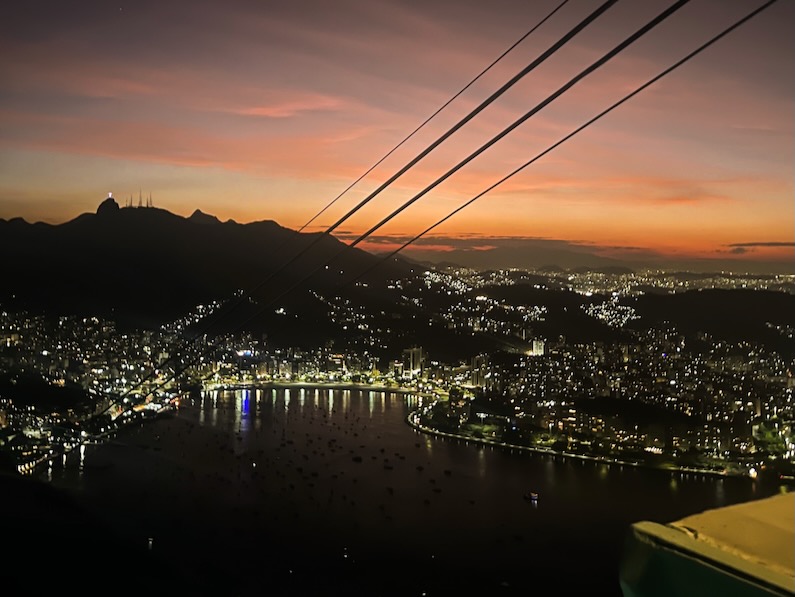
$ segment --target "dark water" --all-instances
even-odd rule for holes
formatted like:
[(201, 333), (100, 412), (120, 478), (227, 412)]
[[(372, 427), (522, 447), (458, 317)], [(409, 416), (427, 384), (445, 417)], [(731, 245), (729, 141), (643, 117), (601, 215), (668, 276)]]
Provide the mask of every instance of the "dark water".
[[(140, 566), (166, 566), (183, 589), (207, 595), (501, 595), (554, 594), (621, 595), (618, 579), (621, 551), (630, 523), (641, 520), (668, 522), (711, 508), (766, 497), (780, 490), (759, 480), (687, 476), (509, 451), (422, 435), (405, 424), (406, 415), (417, 404), (414, 397), (391, 393), (321, 389), (265, 389), (209, 394), (181, 407), (177, 415), (123, 433), (112, 444), (86, 448), (45, 473), (56, 487), (65, 488), (141, 549)], [(536, 505), (522, 498), (530, 490), (540, 494)]]

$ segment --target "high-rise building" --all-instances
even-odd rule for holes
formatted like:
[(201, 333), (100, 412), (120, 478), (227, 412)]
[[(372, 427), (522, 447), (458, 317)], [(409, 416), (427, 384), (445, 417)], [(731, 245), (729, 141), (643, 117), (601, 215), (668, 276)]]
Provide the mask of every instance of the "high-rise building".
[(413, 348), (404, 349), (403, 352), (404, 372), (411, 377), (417, 377), (421, 374), (424, 367), (425, 358), (425, 354), (422, 347), (411, 347)]

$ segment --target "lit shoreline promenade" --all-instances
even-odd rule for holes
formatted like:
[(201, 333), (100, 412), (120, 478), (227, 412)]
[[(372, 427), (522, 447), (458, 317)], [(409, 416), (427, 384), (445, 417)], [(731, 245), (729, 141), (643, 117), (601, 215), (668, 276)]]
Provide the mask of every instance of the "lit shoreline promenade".
[(407, 416), (406, 421), (411, 427), (421, 432), (444, 438), (464, 441), (466, 443), (473, 443), (552, 456), (560, 456), (564, 458), (572, 458), (612, 465), (638, 467), (675, 473), (708, 475), (719, 477), (751, 477), (746, 474), (724, 470), (719, 471), (695, 467), (669, 466), (663, 467), (641, 462), (631, 461), (608, 457), (554, 450), (550, 448), (507, 443), (502, 441), (446, 432), (430, 427), (421, 424), (419, 411), (414, 410)]

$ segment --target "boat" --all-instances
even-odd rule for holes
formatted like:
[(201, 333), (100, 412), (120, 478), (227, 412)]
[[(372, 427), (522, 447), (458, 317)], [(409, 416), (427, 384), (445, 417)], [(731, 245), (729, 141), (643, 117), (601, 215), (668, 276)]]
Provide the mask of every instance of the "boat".
[(524, 496), (525, 501), (536, 502), (538, 499), (538, 494), (537, 492), (529, 491)]

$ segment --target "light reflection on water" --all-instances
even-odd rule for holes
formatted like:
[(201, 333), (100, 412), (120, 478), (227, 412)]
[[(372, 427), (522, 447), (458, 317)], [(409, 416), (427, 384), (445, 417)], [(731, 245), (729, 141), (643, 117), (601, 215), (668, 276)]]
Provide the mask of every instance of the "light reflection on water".
[(599, 472), (598, 470), (600, 480), (605, 480), (607, 477), (609, 473), (609, 466), (605, 464), (601, 463), (593, 463), (598, 466), (599, 470)]
[[(717, 506), (722, 506), (726, 505), (726, 498), (724, 490), (724, 479), (717, 479), (715, 486), (715, 501)], [(752, 482), (751, 487), (753, 488), (756, 484)]]
[[(241, 559), (239, 563), (289, 560), (294, 568), (319, 553), (347, 553), (376, 570), (392, 557), (427, 563), (434, 554), (436, 566), (450, 574), (484, 574), (492, 568), (514, 585), (528, 587), (535, 575), (562, 572), (573, 560), (591, 584), (596, 573), (615, 579), (613, 572), (599, 572), (600, 566), (614, 566), (629, 523), (643, 519), (667, 522), (710, 508), (760, 497), (763, 492), (751, 480), (690, 477), (541, 455), (421, 434), (405, 424), (407, 413), (421, 402), (416, 397), (397, 393), (322, 389), (277, 389), (249, 391), (207, 393), (181, 409), (176, 417), (147, 424), (128, 438), (130, 448), (103, 449), (116, 466), (108, 471), (84, 470), (92, 495), (107, 508), (123, 508), (131, 526), (165, 537), (156, 544), (178, 544), (180, 557), (199, 559), (222, 548)], [(66, 465), (49, 472), (54, 483), (81, 488)], [(254, 547), (242, 551), (224, 542), (226, 536), (245, 537)], [(531, 505), (523, 498), (529, 490), (538, 492), (540, 498)], [(159, 513), (164, 503), (180, 504)], [(143, 523), (132, 518), (146, 512)]]
[[(348, 390), (314, 388), (312, 403), (306, 401), (306, 389), (281, 389), (272, 388), (271, 393), (272, 412), (275, 417), (280, 411), (286, 418), (285, 422), (295, 415), (302, 416), (308, 413), (312, 417), (318, 417), (318, 408), (322, 408), (324, 395), (327, 408), (322, 417), (327, 426), (339, 428), (342, 424), (338, 417), (346, 418), (364, 406), (368, 420), (384, 423), (383, 417), (388, 415), (396, 403), (401, 405), (401, 419), (422, 401), (415, 396), (369, 391), (365, 394)], [(559, 485), (570, 487), (576, 491), (581, 477), (585, 476), (595, 483), (605, 484), (625, 472), (623, 466), (613, 466), (603, 463), (567, 459), (561, 456), (545, 456), (530, 455), (513, 450), (504, 450), (490, 446), (483, 446), (473, 442), (464, 442), (471, 458), (475, 458), (477, 477), (484, 480), (489, 476), (488, 467), (495, 458), (504, 458), (508, 455), (542, 463), (543, 480), (550, 488)], [(249, 390), (242, 390), (236, 394), (234, 415), (236, 428), (245, 436), (252, 427), (245, 422), (252, 416), (256, 419), (255, 431), (263, 431), (262, 410), (258, 407), (252, 412)], [(683, 480), (709, 486), (712, 493), (712, 502), (715, 507), (728, 504), (723, 479), (688, 473)], [(223, 426), (223, 421), (219, 419), (218, 394), (207, 394), (213, 397), (210, 403), (203, 401), (198, 420), (206, 425), (208, 409), (212, 426)], [(422, 441), (426, 458), (434, 458), (434, 447), (461, 442), (424, 435)], [(680, 485), (675, 475), (669, 475), (666, 491), (669, 495), (676, 494)], [(644, 471), (630, 467), (627, 472), (630, 478), (646, 475), (659, 475), (657, 471)], [(757, 486), (752, 485), (751, 495), (757, 495)], [(305, 407), (314, 407), (306, 412)], [(257, 390), (257, 397), (262, 390)]]

